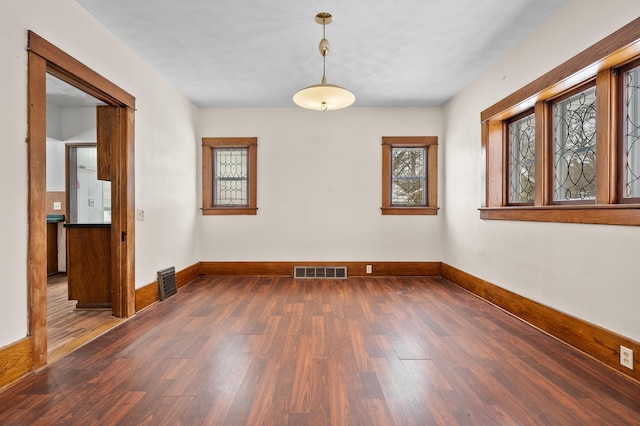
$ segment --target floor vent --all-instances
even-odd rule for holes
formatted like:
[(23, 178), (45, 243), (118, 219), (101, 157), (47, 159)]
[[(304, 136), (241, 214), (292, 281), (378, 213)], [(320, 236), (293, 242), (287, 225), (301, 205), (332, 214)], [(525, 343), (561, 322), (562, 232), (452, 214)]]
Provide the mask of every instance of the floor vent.
[(318, 267), (308, 266), (295, 266), (294, 269), (294, 278), (309, 278), (332, 279), (347, 279), (347, 267), (345, 266)]
[(159, 300), (162, 301), (172, 296), (177, 293), (176, 276), (175, 267), (170, 267), (165, 269), (164, 269), (157, 272), (158, 279), (159, 295)]

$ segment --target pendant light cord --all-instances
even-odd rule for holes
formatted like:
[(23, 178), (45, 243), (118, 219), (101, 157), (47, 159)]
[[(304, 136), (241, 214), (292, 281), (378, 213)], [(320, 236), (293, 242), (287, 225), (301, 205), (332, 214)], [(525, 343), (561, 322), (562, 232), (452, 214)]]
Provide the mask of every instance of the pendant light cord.
[[(323, 74), (322, 83), (325, 84), (326, 82), (326, 53), (324, 53), (322, 54), (323, 60)], [(326, 18), (323, 17), (323, 40), (326, 40), (325, 28), (326, 28), (325, 24)]]

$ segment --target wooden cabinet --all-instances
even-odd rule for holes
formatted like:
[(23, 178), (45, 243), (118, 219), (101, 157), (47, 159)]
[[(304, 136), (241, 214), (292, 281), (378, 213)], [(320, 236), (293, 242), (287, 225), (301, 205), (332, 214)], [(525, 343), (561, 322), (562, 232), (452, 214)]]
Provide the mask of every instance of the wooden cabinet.
[(111, 307), (111, 226), (107, 224), (66, 224), (68, 274), (68, 286), (69, 300), (77, 300), (76, 309), (102, 309)]
[(47, 274), (49, 275), (54, 274), (58, 272), (58, 231), (57, 233), (58, 226), (58, 222), (47, 222)]
[(65, 218), (64, 215), (54, 214), (48, 214), (47, 215), (47, 274), (51, 275), (59, 272), (58, 246), (59, 242), (59, 236), (58, 227), (60, 223), (64, 222)]

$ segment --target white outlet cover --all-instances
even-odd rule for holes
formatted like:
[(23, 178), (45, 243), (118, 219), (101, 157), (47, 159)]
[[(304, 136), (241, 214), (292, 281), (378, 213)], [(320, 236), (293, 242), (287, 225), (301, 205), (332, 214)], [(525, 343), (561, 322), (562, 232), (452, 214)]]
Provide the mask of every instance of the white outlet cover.
[(62, 209), (61, 202), (53, 202), (53, 210), (60, 210)]
[(620, 364), (632, 370), (634, 369), (633, 354), (633, 350), (625, 347), (621, 345), (620, 348)]
[(144, 209), (137, 209), (137, 220), (140, 221), (144, 221)]

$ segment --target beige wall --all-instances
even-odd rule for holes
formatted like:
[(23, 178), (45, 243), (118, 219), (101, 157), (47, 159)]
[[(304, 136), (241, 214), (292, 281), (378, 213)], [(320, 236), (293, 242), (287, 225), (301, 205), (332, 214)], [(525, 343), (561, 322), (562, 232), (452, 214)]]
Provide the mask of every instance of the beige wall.
[(381, 216), (382, 136), (438, 136), (442, 144), (442, 108), (353, 108), (335, 112), (321, 113), (294, 108), (281, 109), (209, 109), (200, 111), (200, 132), (203, 137), (241, 136), (258, 137), (258, 214), (254, 216), (207, 216), (200, 219), (200, 255), (203, 260), (310, 261), (439, 261), (441, 257), (441, 242), (442, 214), (435, 216)]

